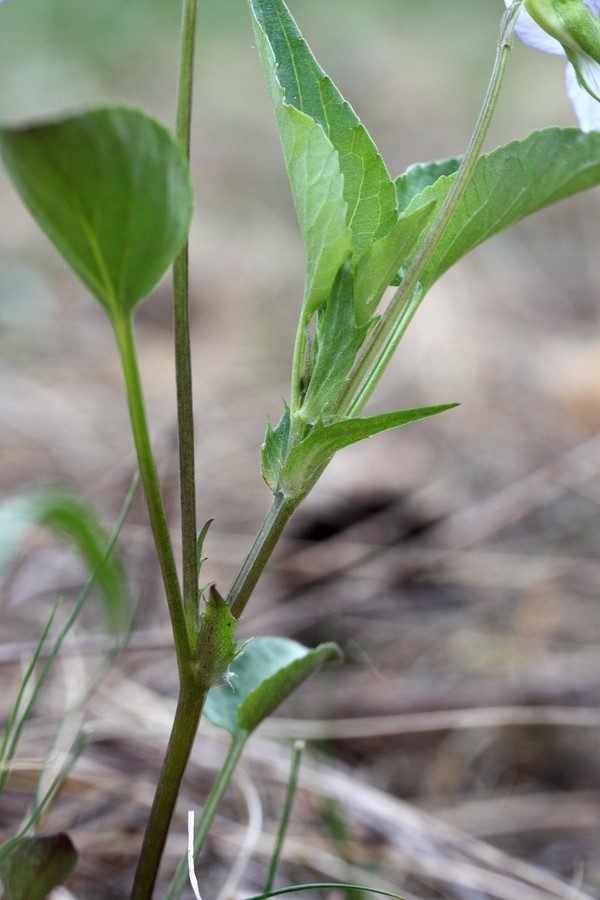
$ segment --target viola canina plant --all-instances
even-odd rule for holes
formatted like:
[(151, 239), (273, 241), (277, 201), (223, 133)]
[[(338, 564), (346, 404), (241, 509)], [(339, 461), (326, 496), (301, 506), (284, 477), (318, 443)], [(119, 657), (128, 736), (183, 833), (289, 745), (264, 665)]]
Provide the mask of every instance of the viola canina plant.
[[(189, 156), (197, 0), (184, 0), (176, 133), (172, 133), (148, 113), (122, 104), (97, 107), (50, 119), (1, 126), (0, 151), (7, 172), (31, 214), (105, 312), (120, 356), (141, 480), (162, 577), (180, 683), (177, 709), (131, 889), (132, 900), (152, 898), (175, 804), (202, 713), (231, 736), (230, 750), (203, 808), (192, 842), (198, 854), (245, 744), (259, 724), (323, 664), (341, 659), (339, 648), (330, 642), (311, 649), (285, 638), (260, 638), (241, 644), (234, 632), (286, 523), (339, 450), (382, 432), (451, 409), (450, 401), (371, 416), (362, 413), (427, 291), (453, 264), (487, 238), (545, 206), (600, 183), (600, 19), (600, 0), (521, 0), (498, 2), (499, 38), (481, 111), (464, 154), (440, 161), (417, 163), (393, 178), (361, 120), (317, 62), (283, 0), (247, 0), (254, 37), (274, 109), (306, 257), (306, 278), (298, 293), (299, 322), (291, 356), (291, 389), (277, 424), (268, 424), (261, 453), (262, 475), (272, 494), (271, 507), (231, 587), (199, 587), (210, 523), (197, 528), (194, 435), (188, 305), (187, 239), (193, 209)], [(176, 562), (148, 430), (134, 328), (134, 313), (172, 265), (181, 502), (182, 562)], [(546, 128), (482, 154), (482, 148), (498, 99), (515, 32), (533, 48), (567, 55), (569, 91), (582, 128)], [(53, 527), (77, 545), (99, 583), (112, 626), (125, 640), (129, 613), (122, 571), (112, 551), (131, 497), (109, 541), (83, 498), (37, 493), (0, 510), (0, 535), (10, 533), (12, 540), (34, 521)], [(0, 852), (0, 875), (7, 900), (40, 900), (69, 876), (78, 859), (68, 835), (38, 835), (38, 822), (69, 772), (65, 769), (51, 791), (33, 804), (31, 814)], [(30, 707), (24, 699), (33, 668), (28, 673), (1, 749), (0, 791), (17, 752), (19, 738)], [(168, 898), (180, 897), (186, 885), (187, 863), (183, 860), (168, 887)], [(382, 310), (380, 301), (391, 284), (396, 292)], [(35, 658), (52, 627), (48, 622)], [(49, 658), (60, 650), (60, 635)]]

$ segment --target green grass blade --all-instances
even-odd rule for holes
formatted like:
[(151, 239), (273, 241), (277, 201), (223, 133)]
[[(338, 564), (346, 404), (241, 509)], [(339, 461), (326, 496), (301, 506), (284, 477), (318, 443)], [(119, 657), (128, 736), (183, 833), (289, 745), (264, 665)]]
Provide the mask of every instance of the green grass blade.
[(16, 725), (24, 695), (33, 673), (43, 647), (61, 603), (60, 598), (56, 603), (46, 624), (34, 651), (31, 661), (23, 678), (14, 704), (10, 713), (0, 749), (0, 794), (3, 790), (10, 770), (9, 764), (14, 755), (16, 744), (10, 744), (13, 753), (7, 755), (13, 729)]
[[(13, 726), (11, 739), (6, 744), (4, 763), (13, 759), (24, 727), (44, 683), (47, 675), (65, 639), (70, 631), (90, 594), (96, 580), (95, 570), (88, 579), (77, 601), (49, 652), (41, 671), (36, 681), (30, 697), (17, 723)], [(110, 537), (104, 556), (107, 563), (115, 547), (121, 531), (134, 499), (139, 481), (139, 475), (134, 475), (127, 495)], [(0, 792), (4, 786), (8, 775), (8, 767), (0, 775)], [(38, 651), (38, 657), (41, 650), (41, 646)]]
[(312, 890), (355, 890), (391, 898), (394, 900), (405, 900), (402, 896), (396, 893), (368, 886), (348, 883), (330, 882), (323, 883), (312, 883), (288, 886), (284, 888), (263, 893), (246, 898), (246, 900), (268, 900), (272, 897), (282, 896), (286, 894)]

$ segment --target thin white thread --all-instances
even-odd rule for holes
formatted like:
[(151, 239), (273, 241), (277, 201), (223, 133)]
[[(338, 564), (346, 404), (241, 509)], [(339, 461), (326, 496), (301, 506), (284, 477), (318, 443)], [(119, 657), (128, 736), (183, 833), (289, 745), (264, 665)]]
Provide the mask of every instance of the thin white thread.
[(194, 833), (195, 829), (194, 818), (194, 811), (190, 810), (188, 814), (188, 868), (189, 878), (196, 900), (202, 900), (195, 871), (194, 854)]

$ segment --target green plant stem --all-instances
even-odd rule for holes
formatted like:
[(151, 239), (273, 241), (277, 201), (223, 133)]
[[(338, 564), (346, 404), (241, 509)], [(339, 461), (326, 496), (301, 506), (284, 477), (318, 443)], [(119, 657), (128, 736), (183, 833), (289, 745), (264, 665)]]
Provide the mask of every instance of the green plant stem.
[[(183, 598), (180, 589), (164, 511), (160, 514), (157, 501), (160, 497), (153, 459), (148, 466), (148, 481), (155, 513), (155, 539), (166, 589), (178, 663), (180, 690), (170, 737), (145, 833), (132, 890), (132, 900), (150, 900), (152, 895), (179, 791), (196, 735), (206, 693), (201, 687), (192, 656), (196, 641), (198, 622), (198, 571), (197, 548), (194, 426), (189, 313), (189, 252), (187, 243), (175, 261), (173, 271), (174, 297), (174, 332), (177, 398), (182, 544)], [(192, 108), (194, 51), (196, 32), (197, 0), (184, 0), (182, 27), (176, 125), (176, 134), (185, 155), (189, 161)], [(142, 449), (145, 453), (147, 441), (141, 440)]]
[[(191, 356), (189, 318), (189, 250), (187, 242), (174, 264), (173, 271), (174, 301), (174, 329), (179, 451), (180, 491), (182, 542), (183, 599), (190, 644), (195, 638), (197, 623), (198, 567), (196, 545), (197, 532), (196, 521), (195, 452)], [(184, 0), (176, 125), (176, 134), (188, 161), (190, 154), (190, 145), (193, 87), (193, 68), (196, 32), (197, 0)]]
[(188, 250), (187, 245), (175, 261), (173, 271), (174, 293), (174, 324), (179, 450), (180, 494), (181, 515), (183, 594), (185, 615), (189, 639), (191, 644), (196, 634), (197, 625), (198, 567), (196, 541), (197, 537), (195, 483), (195, 452), (189, 319), (188, 294)]
[(402, 282), (367, 342), (364, 352), (350, 376), (336, 405), (336, 413), (343, 415), (358, 415), (372, 393), (424, 296), (424, 292), (419, 290), (420, 281), (442, 238), (446, 228), (466, 190), (480, 155), (484, 141), (496, 108), (514, 36), (514, 28), (524, 0), (517, 0), (503, 15), (494, 65), (484, 100), (466, 152), (446, 197), (432, 225), (415, 257), (409, 266)]
[(112, 320), (121, 358), (127, 394), (132, 428), (142, 483), (146, 499), (152, 531), (159, 561), (169, 610), (180, 676), (186, 672), (190, 656), (190, 650), (178, 577), (169, 530), (151, 445), (136, 352), (131, 316), (117, 316)]
[(294, 743), (291, 769), (282, 814), (280, 819), (274, 851), (271, 859), (263, 891), (265, 894), (271, 892), (279, 864), (292, 810), (293, 804), (297, 790), (302, 755), (305, 745), (304, 741), (299, 740)]
[(270, 509), (228, 594), (226, 600), (235, 618), (239, 619), (282, 533), (285, 526), (302, 498), (289, 498), (279, 491), (274, 497)]
[(132, 900), (151, 900), (156, 879), (178, 794), (195, 737), (205, 697), (200, 685), (193, 659), (171, 541), (150, 442), (138, 366), (131, 317), (115, 319), (113, 323), (122, 360), (133, 431), (142, 482), (145, 492), (150, 520), (166, 593), (177, 659), (180, 687), (178, 702), (167, 749), (146, 828), (132, 890)]
[(198, 0), (184, 0), (181, 31), (179, 77), (177, 99), (176, 128), (176, 134), (185, 155), (189, 160), (192, 112), (193, 82), (193, 73), (196, 37), (196, 27)]
[[(227, 755), (214, 783), (207, 797), (203, 808), (201, 817), (194, 831), (194, 856), (198, 855), (221, 803), (241, 755), (247, 739), (248, 734), (241, 732), (235, 736), (231, 742)], [(178, 900), (185, 886), (188, 871), (187, 856), (181, 860), (166, 896), (166, 900)]]
[(170, 737), (160, 774), (158, 784), (146, 829), (131, 894), (131, 900), (151, 900), (180, 787), (194, 742), (206, 694), (200, 688), (195, 680), (188, 679), (181, 687)]

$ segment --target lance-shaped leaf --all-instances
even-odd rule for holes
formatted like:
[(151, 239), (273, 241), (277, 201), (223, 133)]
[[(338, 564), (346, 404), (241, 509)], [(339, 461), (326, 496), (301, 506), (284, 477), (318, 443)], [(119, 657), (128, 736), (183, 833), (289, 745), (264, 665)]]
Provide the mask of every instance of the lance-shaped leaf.
[(179, 145), (164, 126), (141, 110), (123, 107), (94, 109), (52, 121), (0, 129), (0, 151), (11, 178), (33, 216), (68, 263), (106, 309), (111, 317), (128, 313), (154, 288), (185, 242), (191, 221), (192, 193), (188, 167)]
[[(317, 63), (283, 0), (249, 0), (258, 47), (269, 83), (278, 118), (294, 196), (296, 192), (290, 162), (298, 165), (297, 150), (289, 154), (289, 137), (284, 134), (281, 110), (287, 106), (299, 110), (320, 126), (337, 155), (345, 208), (345, 221), (351, 230), (352, 247), (356, 261), (369, 245), (389, 232), (397, 220), (397, 209), (395, 189), (376, 146), (355, 113)], [(315, 213), (308, 209), (308, 214), (312, 219)]]
[(244, 734), (248, 735), (267, 717), (302, 683), (325, 662), (342, 660), (342, 653), (335, 643), (325, 643), (312, 650), (291, 639), (278, 637), (264, 637), (254, 639), (247, 645), (243, 653), (232, 664), (231, 668), (236, 677), (233, 683), (234, 690), (227, 686), (213, 688), (208, 695), (203, 714), (215, 725), (228, 731), (234, 738)]
[(285, 102), (299, 109), (321, 125), (339, 154), (341, 171), (344, 176), (344, 194), (348, 207), (348, 221), (352, 230), (354, 251), (357, 258), (370, 243), (388, 232), (397, 219), (395, 190), (383, 161), (375, 145), (353, 110), (317, 63), (283, 0), (249, 0), (256, 30), (266, 35), (277, 63), (276, 76), (285, 93)]
[(279, 479), (279, 489), (289, 496), (300, 496), (308, 490), (336, 452), (345, 447), (390, 429), (440, 413), (458, 405), (456, 403), (400, 411), (362, 418), (357, 417), (343, 419), (331, 424), (317, 423), (304, 440), (293, 448), (289, 454)]
[(322, 126), (286, 100), (284, 89), (278, 79), (278, 66), (268, 37), (255, 23), (256, 38), (270, 89), (276, 114), (295, 207), (305, 246), (306, 258), (306, 279), (304, 305), (304, 315), (307, 320), (317, 308), (327, 301), (336, 273), (351, 251), (352, 237), (347, 221), (347, 203), (344, 197), (344, 179), (340, 166), (339, 155)]
[[(425, 290), (460, 258), (488, 238), (532, 213), (559, 200), (600, 183), (600, 132), (584, 133), (575, 128), (562, 129), (550, 128), (534, 132), (523, 140), (510, 142), (481, 157), (477, 164), (472, 178), (422, 278)], [(406, 214), (434, 199), (440, 205), (448, 192), (453, 176), (441, 178), (415, 196), (407, 209)]]
[(95, 570), (97, 583), (102, 593), (108, 624), (114, 631), (128, 627), (130, 616), (125, 574), (117, 555), (113, 553), (110, 558), (106, 558), (108, 536), (91, 507), (81, 498), (70, 492), (56, 488), (41, 488), (21, 492), (5, 500), (0, 506), (0, 579), (5, 576), (32, 527), (40, 526), (65, 539), (76, 548), (90, 572)]

